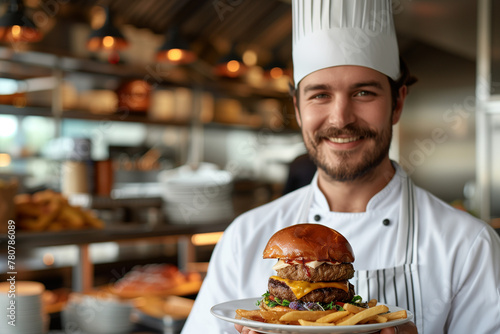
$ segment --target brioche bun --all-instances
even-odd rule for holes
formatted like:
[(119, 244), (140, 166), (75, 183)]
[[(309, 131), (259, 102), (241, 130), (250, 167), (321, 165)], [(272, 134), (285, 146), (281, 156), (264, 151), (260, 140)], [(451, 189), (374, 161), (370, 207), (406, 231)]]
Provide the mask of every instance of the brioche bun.
[(335, 230), (323, 225), (317, 224), (297, 224), (285, 228), (277, 232), (271, 237), (266, 246), (263, 253), (263, 258), (278, 258), (287, 261), (293, 260), (306, 261), (325, 261), (347, 263), (352, 263), (355, 259), (353, 253), (352, 247), (344, 236)]

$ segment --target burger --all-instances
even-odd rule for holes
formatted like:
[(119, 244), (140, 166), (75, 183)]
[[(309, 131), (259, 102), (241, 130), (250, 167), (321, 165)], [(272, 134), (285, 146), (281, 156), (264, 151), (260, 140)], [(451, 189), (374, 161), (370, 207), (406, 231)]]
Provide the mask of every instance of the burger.
[(320, 224), (296, 224), (283, 229), (275, 233), (268, 242), (263, 253), (264, 258), (274, 258), (278, 260), (273, 269), (278, 273), (268, 279), (268, 291), (258, 305), (263, 309), (285, 310), (289, 309), (302, 310), (320, 310), (339, 309), (346, 302), (350, 302), (355, 299), (354, 286), (347, 281), (354, 276), (354, 269), (352, 264), (354, 257), (352, 249), (346, 238), (335, 230)]

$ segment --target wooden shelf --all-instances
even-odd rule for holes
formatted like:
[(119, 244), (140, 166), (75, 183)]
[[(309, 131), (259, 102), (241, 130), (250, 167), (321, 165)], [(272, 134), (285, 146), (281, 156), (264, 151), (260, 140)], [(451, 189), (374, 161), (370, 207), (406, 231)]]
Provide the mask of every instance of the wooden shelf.
[(45, 71), (47, 76), (53, 70), (59, 70), (64, 72), (85, 73), (93, 75), (105, 75), (125, 79), (141, 79), (156, 85), (169, 85), (189, 87), (197, 87), (211, 91), (227, 93), (236, 97), (243, 98), (253, 96), (260, 96), (264, 98), (271, 98), (284, 99), (289, 98), (289, 93), (267, 88), (254, 87), (238, 79), (220, 78), (212, 74), (210, 68), (207, 64), (200, 63), (190, 66), (178, 66), (161, 63), (153, 63), (145, 65), (129, 64), (112, 64), (92, 59), (72, 57), (67, 55), (58, 55), (33, 51), (15, 52), (9, 48), (0, 46), (0, 62), (7, 62), (11, 64), (20, 65), (18, 73), (20, 80), (27, 78), (29, 71), (29, 67)]
[[(16, 234), (16, 244), (20, 247), (28, 248), (70, 245), (82, 245), (95, 243), (130, 240), (171, 236), (189, 235), (193, 234), (224, 231), (230, 222), (228, 221), (220, 222), (206, 223), (208, 224), (169, 224), (165, 223), (151, 228), (143, 224), (139, 225), (135, 224), (130, 224), (124, 225), (118, 229), (116, 228), (97, 230), (75, 230), (52, 232), (36, 232), (18, 231)], [(7, 235), (0, 235), (0, 245), (6, 247), (8, 240)]]
[[(67, 119), (71, 119), (95, 121), (107, 122), (108, 121), (127, 122), (148, 124), (155, 125), (164, 125), (188, 127), (190, 122), (177, 121), (173, 120), (169, 121), (157, 120), (148, 118), (146, 114), (135, 113), (121, 114), (117, 113), (113, 114), (93, 114), (87, 111), (79, 110), (65, 110), (60, 118), (62, 120)], [(38, 116), (56, 118), (52, 113), (49, 107), (38, 107), (34, 106), (18, 107), (11, 105), (4, 105), (0, 104), (0, 115)], [(218, 129), (222, 130), (229, 129), (236, 129), (250, 131), (259, 131), (263, 130), (263, 126), (255, 126), (243, 124), (211, 122), (209, 123), (204, 123), (203, 126), (210, 129)], [(298, 129), (287, 128), (285, 129), (280, 129), (278, 133), (297, 133)]]
[(53, 117), (52, 113), (50, 108), (46, 107), (33, 107), (29, 106), (25, 107), (18, 107), (11, 105), (0, 105), (0, 114), (7, 115), (31, 116)]
[(164, 121), (162, 120), (157, 120), (149, 118), (146, 113), (122, 112), (115, 113), (111, 114), (94, 114), (87, 111), (75, 110), (65, 110), (60, 118), (65, 119), (77, 119), (81, 120), (104, 121), (108, 121), (129, 122), (150, 124), (167, 125), (184, 126), (188, 126), (190, 122), (185, 122), (173, 120)]
[[(128, 122), (165, 125), (188, 126), (188, 122), (155, 120), (147, 117), (147, 114), (135, 113), (130, 113), (98, 114), (94, 114), (87, 111), (79, 110), (64, 110), (60, 118), (63, 119), (73, 119), (97, 121), (109, 121)], [(40, 107), (34, 106), (18, 107), (11, 105), (0, 105), (0, 114), (9, 115), (32, 116), (52, 117), (56, 118), (49, 107)]]

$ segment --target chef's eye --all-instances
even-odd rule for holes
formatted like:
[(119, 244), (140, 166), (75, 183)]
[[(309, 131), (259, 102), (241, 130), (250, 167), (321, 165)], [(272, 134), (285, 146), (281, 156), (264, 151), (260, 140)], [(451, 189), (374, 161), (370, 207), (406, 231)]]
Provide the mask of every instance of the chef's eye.
[(314, 98), (317, 99), (323, 99), (328, 97), (328, 95), (323, 93), (318, 94), (314, 95)]
[(364, 91), (360, 91), (355, 94), (355, 96), (373, 96), (376, 94), (370, 91), (362, 90)]

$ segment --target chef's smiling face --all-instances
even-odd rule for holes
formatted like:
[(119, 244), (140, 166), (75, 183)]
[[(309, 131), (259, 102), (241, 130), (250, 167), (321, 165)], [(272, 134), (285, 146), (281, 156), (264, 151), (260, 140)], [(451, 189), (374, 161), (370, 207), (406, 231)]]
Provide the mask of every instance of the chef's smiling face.
[(305, 77), (299, 84), (298, 98), (295, 102), (297, 118), (303, 134), (305, 144), (313, 160), (325, 173), (335, 180), (340, 181), (352, 181), (374, 170), (383, 161), (387, 159), (392, 135), (392, 125), (398, 122), (406, 93), (406, 87), (400, 88), (400, 98), (393, 109), (392, 103), (390, 82), (385, 75), (377, 71), (362, 66), (336, 66), (314, 72)]

